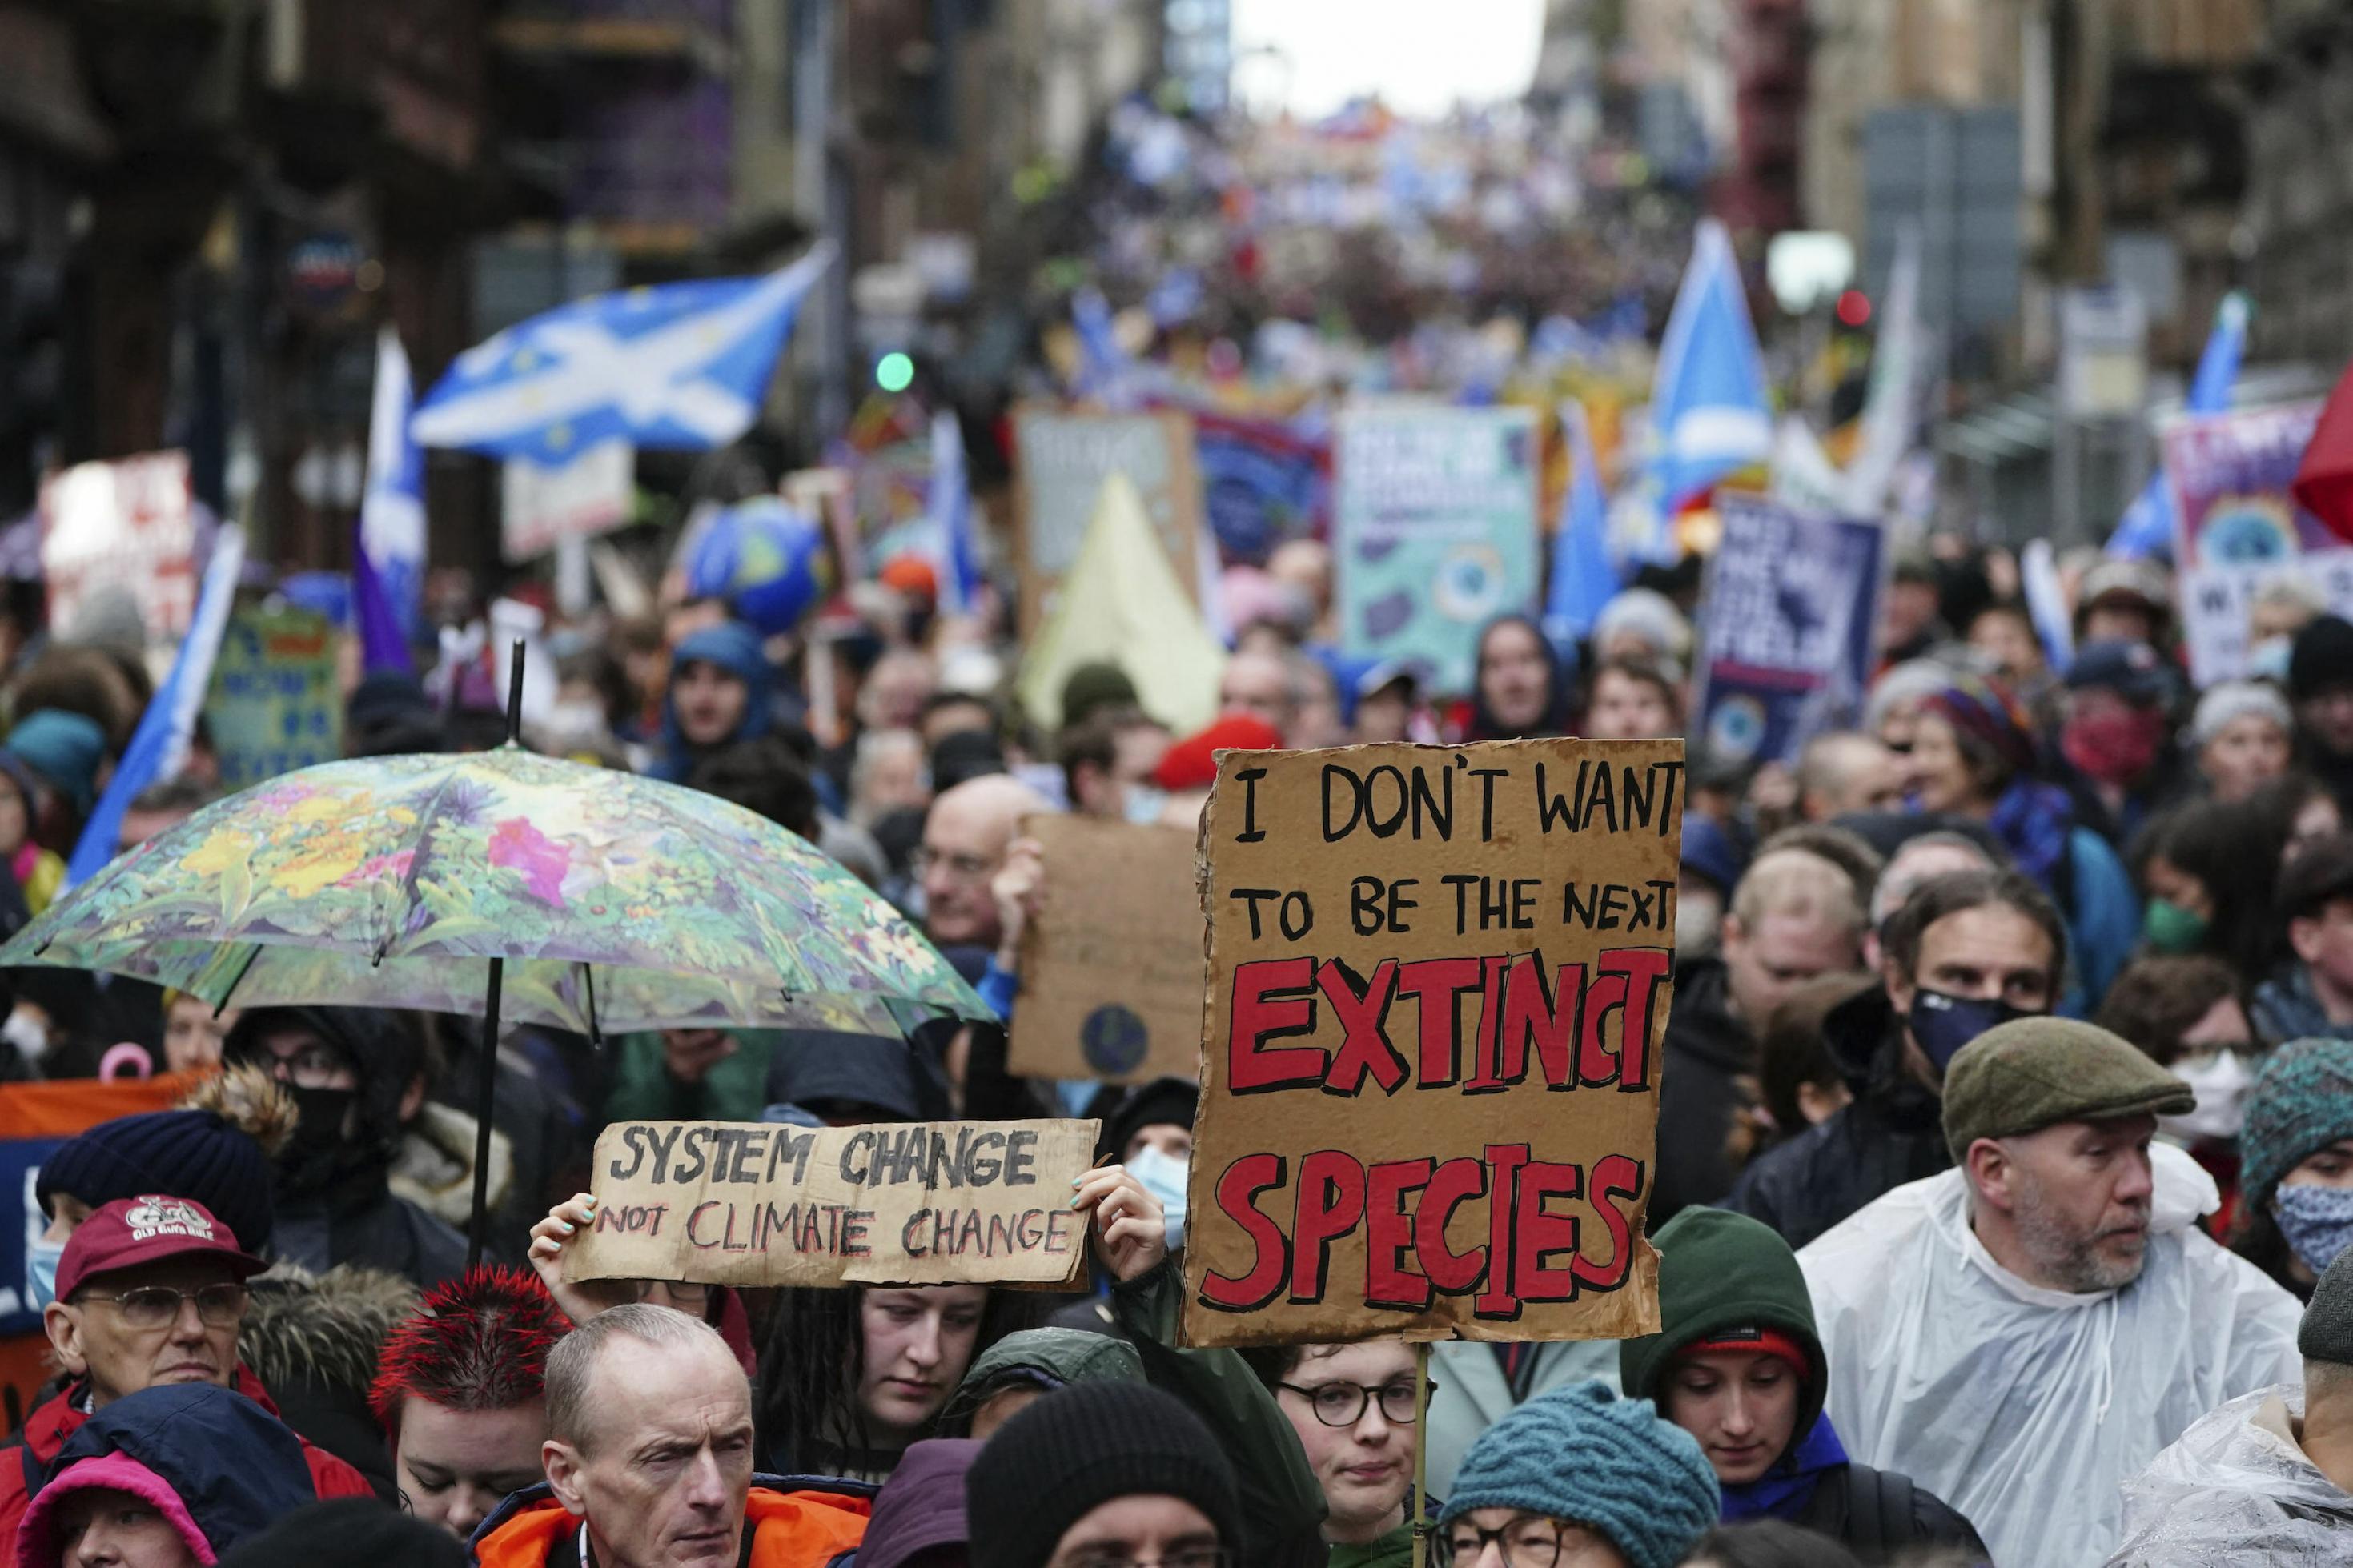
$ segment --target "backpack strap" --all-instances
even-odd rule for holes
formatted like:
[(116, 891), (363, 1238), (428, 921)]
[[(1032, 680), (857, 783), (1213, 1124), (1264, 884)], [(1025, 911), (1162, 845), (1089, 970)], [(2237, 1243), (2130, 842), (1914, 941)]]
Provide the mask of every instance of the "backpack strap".
[(1847, 1543), (1865, 1563), (1880, 1563), (1913, 1541), (1915, 1488), (1907, 1477), (1851, 1463), (1848, 1468), (1849, 1498)]

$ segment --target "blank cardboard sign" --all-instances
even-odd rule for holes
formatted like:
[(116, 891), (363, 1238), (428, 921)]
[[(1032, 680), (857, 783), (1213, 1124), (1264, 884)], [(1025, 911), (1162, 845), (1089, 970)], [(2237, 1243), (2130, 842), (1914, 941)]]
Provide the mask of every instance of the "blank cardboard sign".
[(1069, 1208), (1074, 1181), (1092, 1165), (1100, 1123), (1076, 1119), (978, 1122), (894, 1123), (838, 1128), (718, 1121), (624, 1121), (607, 1126), (595, 1145), (591, 1185), (597, 1203), (596, 1222), (564, 1251), (565, 1279), (650, 1279), (743, 1286), (968, 1282), (1060, 1286), (1074, 1280), (1087, 1254), (1088, 1216)]
[(1654, 1171), (1658, 1089), (1669, 1005), (1683, 778), (1683, 742), (1546, 740), (1441, 747), (1393, 744), (1309, 752), (1224, 752), (1204, 822), (1201, 895), (1210, 931), (1203, 1085), (1191, 1164), (1182, 1339), (1192, 1346), (1459, 1337), (1506, 1341), (1626, 1337), (1657, 1331), (1656, 1257), (1642, 1234)]
[(1042, 814), (1025, 820), (1022, 831), (1042, 846), (1044, 892), (1040, 910), (1025, 929), (1019, 961), (1020, 991), (1011, 1026), (1008, 1067), (1022, 1076), (1128, 1083), (1170, 1075), (1190, 1078), (1199, 1069), (1204, 928), (1197, 890), (1197, 838), (1184, 829)]

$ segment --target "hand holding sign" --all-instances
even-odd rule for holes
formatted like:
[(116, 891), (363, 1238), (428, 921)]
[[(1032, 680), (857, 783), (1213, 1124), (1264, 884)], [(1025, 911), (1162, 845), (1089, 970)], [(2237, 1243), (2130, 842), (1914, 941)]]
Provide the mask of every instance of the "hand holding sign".
[(1106, 1268), (1123, 1283), (1142, 1277), (1166, 1257), (1168, 1251), (1163, 1206), (1124, 1165), (1113, 1164), (1092, 1170), (1078, 1180), (1074, 1209), (1092, 1212), (1096, 1245)]

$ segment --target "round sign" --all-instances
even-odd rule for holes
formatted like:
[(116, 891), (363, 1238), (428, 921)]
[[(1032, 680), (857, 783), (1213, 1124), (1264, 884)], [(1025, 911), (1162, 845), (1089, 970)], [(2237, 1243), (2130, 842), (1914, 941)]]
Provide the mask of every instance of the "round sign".
[(1133, 1073), (1145, 1060), (1148, 1045), (1148, 1031), (1140, 1016), (1125, 1006), (1115, 1003), (1100, 1005), (1086, 1016), (1080, 1032), (1082, 1053), (1091, 1068), (1105, 1076), (1125, 1076)]

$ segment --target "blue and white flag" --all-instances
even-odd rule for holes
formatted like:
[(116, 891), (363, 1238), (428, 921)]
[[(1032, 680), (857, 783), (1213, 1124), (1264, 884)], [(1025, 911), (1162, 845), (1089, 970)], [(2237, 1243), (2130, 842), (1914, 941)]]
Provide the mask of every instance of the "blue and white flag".
[(417, 442), (558, 466), (588, 447), (617, 438), (644, 448), (701, 450), (726, 445), (754, 426), (798, 308), (835, 256), (832, 243), (822, 240), (795, 265), (764, 278), (695, 281), (617, 291), (575, 301), (510, 328), (461, 354), (417, 409), (409, 428)]
[(2020, 556), (2022, 595), (2047, 664), (2054, 674), (2063, 677), (2071, 667), (2074, 649), (2073, 626), (2066, 598), (2059, 575), (2053, 547), (2047, 539), (2034, 539), (2026, 544)]
[(408, 430), (413, 397), (411, 369), (396, 329), (388, 325), (380, 331), (368, 448), (366, 487), (361, 509), (360, 542), (404, 637), (413, 636), (420, 622), (427, 542), (422, 452)]
[(224, 524), (216, 534), (190, 626), (162, 686), (155, 690), (105, 792), (88, 820), (66, 868), (64, 886), (76, 886), (101, 869), (116, 854), (122, 819), (132, 802), (153, 784), (174, 777), (182, 766), (209, 689), (213, 665), (223, 637), (245, 556), (245, 535), (239, 525)]
[(1134, 400), (1134, 360), (1117, 342), (1113, 315), (1106, 300), (1099, 289), (1091, 287), (1079, 290), (1071, 299), (1071, 320), (1079, 342), (1080, 363), (1073, 391), (1080, 397), (1093, 399), (1113, 408), (1130, 406)]
[(1721, 223), (1712, 218), (1700, 221), (1691, 258), (1662, 342), (1650, 411), (1656, 446), (1651, 465), (1658, 481), (1660, 509), (1669, 515), (1727, 474), (1769, 456), (1774, 437), (1762, 359), (1728, 235)]
[(1581, 400), (1568, 399), (1562, 405), (1561, 416), (1569, 451), (1571, 475), (1553, 542), (1549, 585), (1543, 617), (1545, 634), (1558, 647), (1568, 648), (1589, 633), (1596, 617), (1622, 585), (1609, 550), (1608, 508), (1592, 447), (1587, 409)]
[[(2223, 299), (2185, 400), (2185, 412), (2195, 416), (2227, 412), (2242, 358), (2250, 310), (2245, 295), (2233, 290)], [(2132, 502), (2107, 542), (2107, 553), (2123, 558), (2145, 558), (2169, 547), (2175, 531), (2176, 513), (2172, 496), (2160, 468)]]
[(938, 539), (941, 608), (949, 614), (968, 615), (974, 611), (981, 579), (974, 535), (965, 457), (958, 419), (953, 412), (944, 410), (934, 414), (931, 431), (931, 470), (928, 511)]

